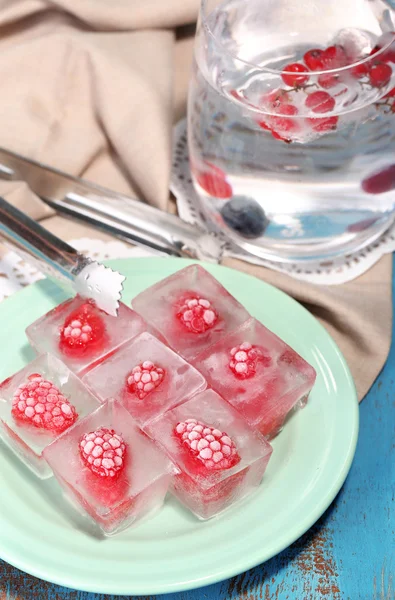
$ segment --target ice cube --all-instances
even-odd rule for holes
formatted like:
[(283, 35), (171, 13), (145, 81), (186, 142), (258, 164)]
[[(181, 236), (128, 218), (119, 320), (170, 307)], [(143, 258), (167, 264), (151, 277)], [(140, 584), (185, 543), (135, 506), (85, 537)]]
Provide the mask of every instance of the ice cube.
[(119, 351), (88, 373), (83, 379), (84, 383), (103, 401), (112, 397), (119, 399), (140, 426), (181, 402), (186, 400), (206, 387), (205, 379), (196, 369), (187, 363), (178, 355), (149, 333), (143, 333), (136, 338), (122, 347)]
[(270, 439), (279, 432), (287, 416), (296, 405), (306, 399), (314, 383), (316, 375), (314, 368), (278, 337), (258, 321), (252, 318), (238, 329), (222, 339), (215, 345), (201, 353), (193, 362), (197, 369), (206, 377), (208, 384), (239, 410), (249, 423)]
[(160, 444), (180, 470), (179, 474), (174, 477), (171, 484), (171, 492), (200, 519), (207, 519), (217, 515), (252, 492), (260, 483), (272, 451), (270, 444), (257, 432), (248, 425), (237, 411), (212, 390), (206, 390), (150, 423), (147, 428), (148, 434)]
[(368, 56), (375, 45), (377, 37), (368, 31), (356, 28), (345, 28), (340, 30), (332, 42), (333, 45), (339, 45), (343, 47), (350, 61), (354, 61), (362, 59), (364, 57)]
[(249, 318), (249, 314), (241, 304), (211, 275), (201, 266), (193, 264), (164, 279), (138, 295), (132, 302), (134, 309), (162, 334), (169, 345), (188, 360), (217, 341), (224, 335), (233, 330)]
[(172, 475), (177, 471), (172, 463), (138, 427), (130, 415), (120, 403), (110, 400), (80, 422), (71, 430), (60, 437), (45, 449), (44, 456), (62, 487), (67, 498), (80, 510), (89, 515), (105, 535), (112, 535), (136, 523), (162, 506)]
[(99, 402), (73, 373), (58, 359), (45, 353), (34, 360), (24, 368), (0, 384), (0, 435), (4, 441), (27, 466), (39, 477), (43, 479), (52, 476), (52, 471), (43, 457), (43, 449), (66, 429), (72, 428), (75, 423), (98, 407)]
[(61, 304), (33, 323), (25, 330), (30, 343), (37, 352), (48, 352), (56, 356), (66, 363), (72, 371), (81, 376), (87, 372), (115, 350), (123, 343), (135, 337), (148, 328), (142, 318), (124, 304), (120, 304), (117, 318), (110, 316), (98, 309), (93, 302), (77, 296)]

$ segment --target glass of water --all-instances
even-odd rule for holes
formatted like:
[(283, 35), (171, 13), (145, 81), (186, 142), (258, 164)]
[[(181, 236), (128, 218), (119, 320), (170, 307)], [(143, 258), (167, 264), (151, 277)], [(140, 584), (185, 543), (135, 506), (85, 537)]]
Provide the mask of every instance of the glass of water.
[(188, 107), (188, 139), (192, 176), (202, 209), (207, 218), (244, 249), (264, 258), (285, 262), (320, 260), (358, 250), (374, 240), (391, 225), (395, 217), (395, 12), (386, 1), (375, 0), (202, 0), (195, 46), (195, 55)]

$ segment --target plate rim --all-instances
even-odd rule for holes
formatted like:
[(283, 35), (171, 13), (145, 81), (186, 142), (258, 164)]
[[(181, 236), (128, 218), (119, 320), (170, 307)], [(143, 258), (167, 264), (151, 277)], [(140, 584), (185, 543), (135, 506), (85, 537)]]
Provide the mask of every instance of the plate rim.
[[(332, 337), (321, 323), (301, 304), (288, 294), (268, 283), (247, 273), (224, 266), (200, 261), (170, 257), (130, 257), (103, 261), (107, 265), (121, 271), (124, 263), (145, 263), (153, 270), (158, 270), (155, 266), (159, 260), (166, 260), (167, 264), (173, 263), (182, 268), (191, 264), (200, 264), (209, 270), (225, 270), (247, 279), (255, 279), (265, 288), (270, 288), (270, 293), (278, 294), (307, 315), (310, 319), (314, 320), (320, 331), (331, 345), (343, 370), (348, 387), (350, 407), (353, 408), (353, 428), (349, 432), (349, 440), (348, 449), (336, 478), (326, 495), (317, 505), (315, 511), (311, 512), (298, 524), (297, 531), (292, 537), (291, 542), (287, 536), (277, 544), (272, 544), (266, 557), (263, 550), (258, 550), (253, 553), (249, 552), (238, 560), (237, 565), (227, 565), (217, 571), (195, 581), (184, 581), (167, 584), (157, 584), (153, 582), (143, 586), (126, 588), (124, 583), (120, 585), (116, 582), (95, 585), (79, 583), (77, 587), (66, 577), (52, 573), (46, 574), (45, 570), (39, 566), (27, 564), (24, 560), (14, 556), (2, 547), (0, 537), (0, 558), (14, 567), (42, 580), (71, 589), (75, 589), (85, 592), (123, 596), (134, 595), (152, 595), (173, 593), (191, 590), (214, 584), (228, 579), (266, 562), (294, 543), (319, 519), (332, 503), (342, 487), (352, 465), (357, 445), (359, 429), (359, 406), (356, 389), (350, 370), (342, 353)], [(2, 302), (0, 311), (5, 304), (7, 310), (13, 303), (15, 296), (29, 298), (29, 294), (36, 294), (36, 289), (41, 283), (37, 282), (17, 292)], [(128, 581), (127, 586), (134, 584)]]

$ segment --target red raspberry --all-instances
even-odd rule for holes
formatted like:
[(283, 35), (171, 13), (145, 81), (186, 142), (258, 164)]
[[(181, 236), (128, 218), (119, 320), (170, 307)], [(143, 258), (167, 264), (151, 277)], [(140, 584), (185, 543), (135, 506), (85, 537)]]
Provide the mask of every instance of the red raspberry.
[(242, 379), (246, 379), (255, 375), (258, 361), (264, 364), (264, 366), (269, 366), (271, 363), (271, 357), (263, 353), (261, 349), (254, 346), (248, 342), (243, 342), (243, 343), (235, 347), (230, 350), (230, 358), (229, 367), (237, 378)]
[(392, 75), (392, 71), (391, 67), (387, 64), (382, 62), (379, 62), (370, 67), (369, 74), (369, 79), (372, 86), (377, 87), (382, 87), (388, 84), (390, 80)]
[(203, 298), (197, 296), (186, 298), (181, 308), (177, 314), (177, 318), (181, 321), (185, 328), (194, 333), (203, 333), (212, 328), (218, 320), (218, 315), (209, 301)]
[(304, 85), (309, 80), (309, 76), (304, 74), (308, 72), (308, 70), (303, 64), (299, 63), (291, 63), (293, 64), (286, 65), (283, 70), (281, 76), (285, 84), (291, 87), (300, 87)]
[(332, 111), (335, 106), (335, 99), (327, 92), (321, 91), (317, 91), (308, 95), (305, 101), (306, 107), (316, 113), (324, 113)]
[(320, 49), (312, 49), (305, 53), (304, 57), (304, 61), (308, 68), (312, 71), (319, 71), (325, 69), (325, 64), (323, 58), (324, 52)]
[(247, 342), (245, 342), (233, 348), (230, 350), (231, 359), (229, 365), (235, 376), (240, 379), (246, 379), (255, 376), (258, 353), (254, 346)]
[(202, 189), (209, 195), (217, 198), (226, 199), (231, 197), (233, 193), (231, 185), (227, 182), (225, 178), (216, 173), (212, 173), (203, 171), (196, 174), (196, 178), (197, 182)]
[(390, 98), (395, 96), (395, 87), (391, 89), (384, 97), (385, 98)]
[(81, 354), (95, 349), (105, 341), (106, 337), (106, 331), (104, 323), (95, 305), (92, 301), (88, 301), (80, 306), (67, 317), (60, 331), (60, 345), (61, 349), (64, 353)]
[(80, 456), (85, 464), (91, 472), (101, 477), (112, 478), (119, 475), (125, 465), (126, 446), (121, 435), (116, 434), (114, 430), (103, 427), (91, 432), (83, 435), (79, 443)]
[(127, 387), (130, 393), (135, 393), (139, 399), (144, 399), (147, 395), (161, 384), (165, 375), (165, 371), (150, 361), (145, 361), (137, 366), (135, 366), (127, 378)]
[(308, 118), (307, 121), (310, 125), (314, 131), (318, 132), (323, 133), (336, 130), (339, 119), (336, 115), (332, 117), (314, 118)]
[(20, 385), (14, 393), (12, 407), (12, 414), (15, 420), (31, 424), (35, 427), (54, 432), (58, 434), (64, 431), (74, 423), (77, 419), (78, 415), (74, 407), (54, 384), (50, 381), (45, 379), (39, 374), (34, 373), (28, 377), (28, 383)]
[(236, 465), (240, 460), (235, 444), (227, 434), (217, 429), (207, 425), (193, 418), (189, 418), (184, 422), (179, 422), (175, 428), (175, 434), (182, 444), (185, 445), (192, 456), (202, 462), (207, 470), (221, 470), (228, 469)]

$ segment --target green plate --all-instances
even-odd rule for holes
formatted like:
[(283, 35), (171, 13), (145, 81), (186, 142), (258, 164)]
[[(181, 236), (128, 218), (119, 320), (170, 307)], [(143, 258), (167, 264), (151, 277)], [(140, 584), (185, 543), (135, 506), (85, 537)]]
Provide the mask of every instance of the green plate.
[[(37, 577), (69, 587), (93, 592), (126, 595), (149, 595), (189, 589), (224, 580), (267, 560), (299, 538), (320, 516), (334, 499), (349, 471), (356, 445), (358, 430), (358, 406), (354, 384), (344, 359), (334, 342), (318, 322), (301, 306), (285, 294), (259, 280), (233, 270), (217, 266), (204, 266), (255, 316), (293, 347), (317, 368), (318, 378), (306, 408), (296, 413), (273, 443), (274, 452), (260, 489), (242, 504), (231, 509), (218, 519), (200, 523), (170, 497), (161, 512), (151, 520), (110, 539), (100, 540), (89, 534), (83, 520), (72, 519), (53, 479), (41, 482), (23, 468), (5, 447), (0, 446), (0, 556), (11, 564)], [(41, 281), (0, 304), (1, 334), (0, 380), (18, 370), (34, 356), (24, 336), (25, 327), (64, 299), (63, 292), (47, 281)], [(125, 302), (147, 287), (190, 263), (186, 260), (165, 258), (134, 258), (108, 262), (127, 277), (124, 295)]]

